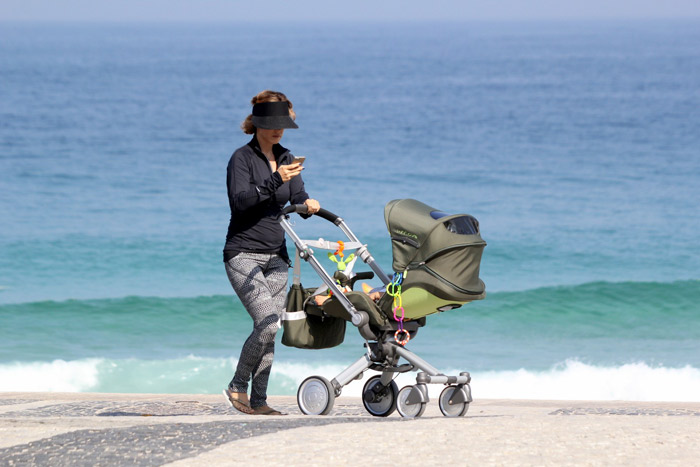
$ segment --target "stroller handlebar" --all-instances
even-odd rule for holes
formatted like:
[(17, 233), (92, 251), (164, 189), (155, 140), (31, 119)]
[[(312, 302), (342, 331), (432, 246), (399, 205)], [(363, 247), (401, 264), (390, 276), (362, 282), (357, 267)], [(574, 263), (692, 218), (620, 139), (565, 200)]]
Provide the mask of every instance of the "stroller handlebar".
[[(303, 217), (306, 218), (310, 217), (307, 212), (307, 206), (304, 204), (298, 204), (285, 207), (282, 212), (282, 215), (287, 215), (293, 213), (297, 213)], [(319, 211), (313, 214), (327, 220), (332, 223), (337, 224), (339, 217), (331, 212), (321, 208)]]

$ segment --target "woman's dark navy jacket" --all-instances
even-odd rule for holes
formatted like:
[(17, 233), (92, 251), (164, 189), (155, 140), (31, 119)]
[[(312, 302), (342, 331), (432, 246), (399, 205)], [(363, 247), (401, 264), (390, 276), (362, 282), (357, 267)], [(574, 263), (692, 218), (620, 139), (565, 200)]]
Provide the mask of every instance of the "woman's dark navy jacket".
[[(287, 203), (300, 204), (309, 199), (309, 195), (305, 192), (303, 180), (300, 174), (284, 184), (279, 173), (271, 171), (271, 167), (260, 148), (257, 140), (254, 136), (249, 143), (235, 151), (229, 161), (227, 171), (227, 180), (228, 194), (231, 216), (224, 251), (224, 262), (241, 252), (277, 253), (288, 261), (284, 232), (276, 218)], [(294, 156), (285, 148), (276, 143), (273, 150), (278, 166), (291, 163)]]

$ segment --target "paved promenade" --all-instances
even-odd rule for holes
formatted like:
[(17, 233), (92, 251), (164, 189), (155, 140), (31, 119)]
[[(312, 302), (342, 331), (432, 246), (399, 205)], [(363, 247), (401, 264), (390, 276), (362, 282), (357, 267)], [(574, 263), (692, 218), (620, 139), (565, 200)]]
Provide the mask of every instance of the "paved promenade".
[(205, 466), (233, 464), (297, 466), (379, 464), (422, 465), (698, 465), (700, 456), (700, 403), (577, 402), (569, 401), (478, 400), (473, 402), (466, 417), (453, 419), (442, 417), (435, 400), (431, 400), (423, 417), (413, 420), (403, 419), (396, 413), (387, 418), (373, 418), (364, 409), (359, 399), (339, 397), (330, 416), (311, 417), (300, 414), (294, 397), (272, 397), (269, 404), (290, 414), (286, 416), (245, 416), (228, 407), (221, 395), (147, 395), (113, 394), (0, 393), (0, 466), (31, 465), (149, 466), (156, 465)]

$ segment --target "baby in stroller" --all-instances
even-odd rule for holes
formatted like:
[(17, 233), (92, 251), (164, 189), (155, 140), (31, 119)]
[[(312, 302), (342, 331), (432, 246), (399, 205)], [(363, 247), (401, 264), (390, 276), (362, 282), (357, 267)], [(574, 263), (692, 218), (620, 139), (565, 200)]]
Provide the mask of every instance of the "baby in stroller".
[[(320, 376), (308, 377), (299, 387), (297, 401), (302, 413), (314, 415), (328, 414), (332, 409), (335, 398), (340, 395), (343, 387), (370, 369), (381, 373), (369, 378), (362, 391), (363, 405), (374, 416), (388, 416), (396, 409), (403, 417), (420, 417), (429, 401), (427, 384), (446, 384), (439, 398), (440, 409), (445, 416), (461, 416), (466, 414), (471, 397), (469, 372), (463, 372), (456, 376), (445, 375), (404, 347), (425, 323), (428, 315), (461, 307), (464, 303), (485, 298), (485, 287), (479, 276), (480, 260), (486, 243), (481, 239), (477, 219), (465, 214), (450, 215), (412, 199), (393, 200), (385, 206), (384, 216), (391, 237), (394, 275), (387, 275), (341, 218), (323, 209), (315, 214), (341, 228), (349, 241), (302, 240), (293, 229), (288, 217), (292, 212), (304, 213), (304, 206), (289, 206), (280, 217), (280, 223), (296, 247), (294, 279), (288, 295), (287, 310), (283, 316), (283, 344), (301, 348), (316, 349), (332, 347), (343, 342), (347, 322), (351, 322), (365, 340), (366, 352), (362, 357), (330, 381)], [(314, 249), (352, 252), (332, 276), (327, 273), (314, 254)], [(309, 263), (325, 284), (317, 289), (301, 288), (299, 269), (302, 260)], [(416, 383), (398, 390), (393, 376), (410, 371), (418, 371)], [(364, 292), (353, 291), (356, 280), (373, 279), (375, 274), (385, 287), (384, 294), (363, 283)], [(359, 257), (373, 272), (352, 272), (354, 263)], [(403, 357), (408, 363), (398, 364)]]

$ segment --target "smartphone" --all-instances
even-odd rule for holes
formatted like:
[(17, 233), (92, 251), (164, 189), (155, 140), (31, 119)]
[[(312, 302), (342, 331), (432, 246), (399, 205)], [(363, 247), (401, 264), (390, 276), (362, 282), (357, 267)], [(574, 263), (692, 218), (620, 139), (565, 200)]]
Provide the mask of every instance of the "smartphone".
[(292, 162), (292, 163), (296, 163), (303, 164), (306, 158), (305, 156), (301, 156), (299, 157), (295, 157)]

